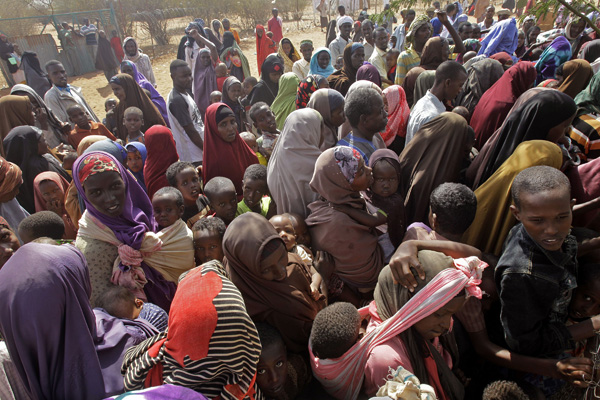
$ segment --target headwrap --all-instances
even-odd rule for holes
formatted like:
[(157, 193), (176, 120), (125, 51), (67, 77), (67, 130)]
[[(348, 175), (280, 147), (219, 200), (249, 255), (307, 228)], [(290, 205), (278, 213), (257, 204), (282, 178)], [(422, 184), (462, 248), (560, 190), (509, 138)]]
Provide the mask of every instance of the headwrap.
[(54, 172), (47, 171), (41, 173), (37, 175), (34, 181), (34, 198), (35, 202), (36, 212), (43, 211), (47, 210), (45, 201), (39, 187), (43, 181), (50, 181), (56, 184), (59, 189), (62, 193), (61, 199), (64, 196), (69, 184), (63, 177)]
[(443, 59), (442, 54), (443, 47), (449, 42), (444, 38), (437, 36), (431, 38), (426, 42), (422, 52), (421, 57), (420, 66), (426, 70), (435, 70), (442, 62), (447, 61), (447, 59)]
[(305, 79), (301, 81), (298, 87), (296, 99), (296, 109), (300, 109), (306, 107), (311, 97), (311, 95), (319, 89), (319, 85), (318, 83), (319, 79), (324, 79), (320, 76), (308, 75)]
[(95, 175), (99, 173), (111, 171), (119, 173), (118, 163), (119, 162), (115, 161), (108, 156), (101, 153), (96, 153), (96, 154), (86, 157), (82, 160), (78, 170), (77, 169), (78, 178), (82, 186), (88, 178)]
[(571, 46), (568, 40), (563, 36), (557, 36), (543, 52), (535, 65), (538, 76), (536, 82), (538, 84), (547, 79), (552, 79), (555, 75), (556, 68), (571, 58)]
[(353, 20), (350, 16), (344, 15), (346, 16), (341, 17), (337, 20), (337, 24), (338, 30), (343, 24), (348, 23), (353, 24), (354, 21)]
[[(309, 70), (309, 74), (314, 75), (319, 75), (325, 77), (323, 78), (328, 78), (334, 71), (331, 58), (331, 53), (328, 48), (323, 47), (316, 50), (311, 57), (310, 65)], [(326, 52), (329, 56), (329, 63), (327, 67), (323, 69), (319, 66), (318, 59), (318, 55), (322, 52)]]
[(31, 103), (28, 97), (24, 96), (10, 95), (0, 97), (0, 131), (1, 139), (4, 139), (12, 129), (18, 126), (29, 125), (35, 125), (35, 121), (33, 116)]
[(354, 68), (352, 65), (352, 55), (355, 51), (364, 46), (360, 43), (349, 43), (344, 49), (343, 56), (343, 66), (341, 70), (333, 72), (327, 79), (331, 88), (336, 90), (344, 96), (346, 95), (350, 87), (356, 80), (356, 76), (358, 68)]
[[(290, 39), (286, 38), (281, 38), (279, 45), (278, 54), (282, 59), (284, 63), (284, 72), (292, 72), (293, 64), (297, 61), (301, 59), (300, 55), (293, 44)], [(283, 49), (283, 45), (286, 41), (291, 47), (290, 54), (286, 54)]]
[[(234, 35), (231, 31), (225, 31), (223, 35), (223, 44), (220, 56), (221, 61), (225, 63), (230, 69), (231, 75), (237, 77), (241, 81), (251, 76), (248, 60), (236, 41)], [(241, 62), (241, 68), (235, 65), (233, 61), (232, 62), (233, 51), (237, 51), (237, 55)]]
[(210, 94), (218, 89), (217, 79), (215, 67), (215, 60), (212, 60), (212, 54), (210, 60), (209, 65), (204, 65), (201, 59), (203, 53), (210, 53), (210, 50), (206, 46), (198, 51), (198, 58), (194, 65), (193, 76), (193, 90), (194, 100), (203, 119), (204, 118), (206, 110), (210, 104)]
[(222, 88), (222, 102), (230, 107), (235, 115), (237, 126), (238, 124), (238, 131), (242, 132), (246, 130), (245, 119), (245, 114), (244, 107), (240, 104), (239, 98), (235, 100), (231, 99), (228, 92), (230, 88), (234, 85), (240, 85), (240, 88), (242, 88), (242, 84), (240, 80), (234, 76), (230, 76), (225, 79)]
[(317, 110), (321, 114), (324, 123), (329, 133), (324, 135), (323, 141), (320, 147), (323, 150), (334, 147), (338, 140), (337, 136), (338, 126), (333, 124), (331, 117), (332, 112), (337, 109), (344, 106), (345, 100), (341, 94), (335, 90), (331, 89), (319, 89), (312, 95), (307, 107)]
[(117, 142), (104, 137), (102, 140), (96, 141), (87, 147), (82, 153), (82, 154), (94, 151), (100, 151), (105, 152), (109, 154), (122, 164), (125, 165), (127, 157), (127, 151)]
[(271, 106), (271, 110), (275, 114), (277, 126), (277, 129), (282, 129), (287, 116), (296, 109), (296, 99), (298, 88), (300, 81), (296, 74), (293, 72), (288, 72), (283, 74), (279, 81), (279, 89), (276, 97)]
[(13, 192), (16, 187), (20, 186), (23, 182), (21, 169), (16, 165), (12, 163), (5, 160), (4, 158), (0, 157), (0, 197), (3, 197), (7, 194)]
[(283, 72), (284, 68), (282, 58), (278, 55), (274, 53), (267, 56), (264, 61), (261, 70), (261, 74), (259, 82), (254, 87), (248, 97), (252, 105), (258, 102), (263, 101), (271, 106), (279, 90), (279, 82), (272, 82), (269, 76), (270, 73), (279, 72)]
[(498, 61), (502, 64), (503, 67), (507, 68), (513, 64), (513, 59), (508, 53), (504, 52), (499, 52), (489, 56), (489, 59), (492, 59)]
[(300, 46), (305, 45), (303, 44), (308, 44), (313, 45), (313, 41), (311, 40), (305, 39), (300, 42)]
[(168, 113), (166, 108), (166, 104), (164, 98), (160, 95), (156, 89), (137, 68), (136, 64), (128, 60), (123, 60), (120, 65), (120, 70), (123, 74), (123, 66), (126, 65), (133, 69), (133, 77), (136, 82), (141, 88), (149, 91), (151, 100), (161, 114), (164, 120), (168, 127), (170, 127), (169, 122)]
[(566, 62), (563, 66), (562, 74), (563, 78), (562, 84), (556, 89), (574, 98), (584, 89), (586, 88), (591, 79), (594, 74), (589, 62), (585, 60), (575, 59)]
[(143, 174), (145, 162), (146, 162), (147, 154), (146, 146), (139, 142), (131, 142), (125, 146), (127, 153), (139, 152), (142, 159), (142, 169), (136, 172), (130, 171), (136, 178), (138, 182), (146, 192), (147, 190)]
[(388, 108), (388, 122), (385, 131), (380, 134), (388, 147), (394, 140), (396, 136), (405, 137), (408, 120), (410, 114), (410, 110), (406, 99), (406, 95), (403, 88), (397, 85), (392, 85), (382, 91), (387, 100)]
[(144, 179), (148, 192), (148, 196), (152, 198), (156, 191), (166, 186), (170, 186), (165, 174), (169, 166), (179, 160), (174, 139), (172, 133), (168, 128), (161, 126), (153, 126), (145, 134), (145, 143), (147, 156), (143, 171)]
[[(257, 63), (258, 71), (259, 75), (262, 76), (262, 66), (266, 59), (268, 55), (274, 52), (273, 44), (273, 40), (266, 35), (266, 31), (263, 25), (257, 25), (255, 30), (256, 40)], [(258, 35), (259, 32), (263, 32), (261, 36)]]
[(357, 81), (365, 80), (373, 83), (379, 87), (381, 87), (381, 76), (377, 68), (373, 65), (367, 62), (360, 67), (357, 71), (356, 77)]
[(432, 33), (433, 31), (433, 27), (427, 15), (419, 15), (414, 19), (409, 28), (409, 30), (406, 36), (406, 42), (412, 46), (414, 46), (414, 37), (417, 31), (423, 26), (428, 25)]
[(338, 146), (334, 148), (334, 158), (336, 163), (344, 177), (345, 177), (351, 185), (354, 181), (356, 175), (361, 157), (359, 153), (354, 149), (350, 147), (344, 146)]

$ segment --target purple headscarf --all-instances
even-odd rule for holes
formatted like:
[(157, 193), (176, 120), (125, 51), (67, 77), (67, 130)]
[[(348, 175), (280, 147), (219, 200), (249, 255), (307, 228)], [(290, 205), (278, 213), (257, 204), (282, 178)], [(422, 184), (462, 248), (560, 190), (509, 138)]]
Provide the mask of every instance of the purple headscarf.
[(168, 128), (170, 128), (166, 103), (164, 99), (155, 88), (138, 69), (135, 63), (125, 60), (121, 62), (120, 68), (120, 72), (123, 73), (123, 64), (130, 66), (133, 70), (133, 77), (136, 82), (141, 88), (149, 91), (151, 100), (157, 108), (161, 114)]
[(100, 364), (94, 345), (96, 334), (95, 317), (89, 302), (91, 288), (86, 259), (75, 246), (67, 245), (59, 246), (34, 243), (29, 243), (19, 249), (7, 262), (0, 271), (0, 331), (6, 342), (9, 353), (24, 384), (34, 398), (45, 399), (73, 398), (86, 399), (101, 399), (105, 397), (105, 387)]
[(214, 63), (213, 64), (212, 58), (209, 66), (203, 66), (201, 59), (201, 55), (205, 52), (210, 52), (210, 50), (206, 48), (202, 48), (198, 54), (198, 58), (195, 63), (194, 74), (194, 83), (193, 87), (194, 99), (201, 114), (203, 121), (207, 109), (210, 104), (210, 94), (214, 91), (218, 90), (217, 81)]
[(381, 77), (377, 68), (373, 65), (369, 63), (365, 63), (357, 70), (356, 79), (357, 81), (362, 80), (366, 80), (371, 82), (380, 87), (381, 87)]

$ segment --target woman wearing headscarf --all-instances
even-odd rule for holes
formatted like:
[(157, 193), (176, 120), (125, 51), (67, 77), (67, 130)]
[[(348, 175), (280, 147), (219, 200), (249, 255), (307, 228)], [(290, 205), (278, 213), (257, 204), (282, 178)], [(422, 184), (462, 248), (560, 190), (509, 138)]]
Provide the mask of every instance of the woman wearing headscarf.
[(415, 137), (404, 149), (399, 158), (402, 174), (399, 189), (399, 193), (405, 198), (405, 222), (407, 226), (414, 222), (428, 221), (429, 209), (429, 197), (432, 191), (443, 182), (459, 182), (460, 172), (463, 168), (472, 146), (472, 140), (466, 120), (457, 114), (444, 112), (421, 127)]
[[(60, 143), (68, 144), (68, 133), (64, 133), (66, 131), (70, 132), (70, 126), (68, 122), (60, 121), (51, 109), (47, 107), (44, 101), (37, 93), (34, 89), (29, 86), (21, 84), (13, 86), (10, 93), (11, 95), (24, 96), (28, 97), (31, 103), (35, 115), (45, 114), (46, 118), (48, 134), (45, 135), (46, 140), (50, 148), (54, 148), (60, 145)], [(42, 122), (38, 120), (35, 125), (44, 131), (44, 126), (42, 126)], [(3, 101), (0, 98), (0, 103)]]
[(421, 54), (420, 67), (426, 70), (435, 70), (442, 62), (447, 61), (450, 54), (450, 52), (448, 40), (439, 36), (428, 39)]
[(160, 112), (143, 90), (129, 74), (118, 74), (111, 79), (110, 84), (115, 95), (120, 100), (114, 111), (115, 115), (115, 119), (118, 123), (116, 129), (116, 136), (125, 141), (128, 135), (127, 130), (123, 123), (125, 110), (130, 107), (137, 107), (143, 112), (143, 123), (140, 131), (144, 132), (154, 125), (161, 125), (165, 126), (166, 124)]
[(325, 141), (326, 135), (330, 134), (320, 113), (310, 108), (293, 111), (289, 116), (275, 147), (268, 164), (267, 179), (269, 190), (276, 205), (278, 214), (293, 213), (300, 215), (304, 218), (308, 215), (307, 205), (317, 199), (318, 195), (310, 188), (309, 183), (313, 175), (316, 160), (322, 152), (321, 146)]
[[(324, 300), (316, 301), (311, 295), (311, 275), (297, 254), (287, 252), (284, 242), (267, 219), (256, 213), (245, 213), (233, 220), (223, 238), (224, 264), (231, 278), (232, 283), (240, 290), (249, 315), (254, 321), (267, 322), (280, 332), (288, 350), (297, 353), (305, 352), (313, 321), (318, 311), (325, 306)], [(265, 264), (273, 269), (267, 276), (264, 272)]]
[[(271, 39), (266, 35), (265, 27), (261, 25), (257, 25), (255, 30), (256, 40), (256, 48), (257, 60), (258, 74), (262, 77), (262, 70), (263, 64), (269, 55), (276, 52), (277, 44)], [(280, 62), (283, 64), (283, 61)]]
[[(254, 164), (258, 164), (259, 162), (255, 154), (238, 134), (237, 129), (231, 127), (225, 120), (232, 118), (235, 126), (235, 116), (232, 110), (226, 105), (222, 103), (214, 103), (207, 109), (205, 130), (204, 135), (204, 156), (202, 172), (203, 174), (203, 182), (207, 183), (214, 177), (219, 176), (229, 178), (234, 184), (239, 200), (241, 200), (242, 191), (242, 179), (247, 167)], [(223, 128), (219, 126), (222, 122), (228, 125)]]
[(166, 171), (170, 165), (179, 160), (174, 139), (169, 129), (162, 126), (153, 126), (145, 133), (145, 143), (147, 155), (143, 171), (144, 181), (146, 185), (149, 198), (152, 198), (157, 191), (164, 187), (170, 186), (165, 175)]
[(240, 102), (240, 98), (243, 93), (243, 89), (241, 81), (234, 76), (230, 76), (223, 82), (222, 98), (222, 102), (231, 108), (234, 113), (239, 132), (250, 131), (247, 121), (245, 109)]
[(306, 107), (313, 93), (320, 89), (325, 88), (329, 88), (329, 84), (326, 78), (320, 75), (309, 75), (299, 83), (296, 99), (296, 109), (300, 109)]
[(403, 88), (397, 85), (391, 85), (383, 91), (384, 97), (384, 102), (387, 106), (388, 118), (386, 129), (381, 135), (387, 147), (393, 150), (399, 155), (404, 147), (404, 141), (410, 110), (406, 99), (406, 95)]
[(230, 75), (235, 77), (242, 83), (246, 77), (247, 78), (251, 76), (249, 63), (242, 50), (239, 46), (234, 37), (233, 33), (229, 31), (225, 31), (223, 35), (223, 49), (220, 53), (220, 60), (226, 64), (230, 73)]
[(25, 73), (27, 85), (31, 87), (40, 97), (44, 98), (45, 93), (53, 86), (47, 76), (47, 73), (41, 68), (40, 61), (35, 52), (31, 51), (24, 51), (21, 57), (21, 65)]
[(530, 140), (519, 144), (514, 151), (489, 179), (474, 191), (477, 198), (477, 211), (473, 222), (463, 237), (463, 242), (476, 247), (484, 252), (500, 256), (504, 242), (510, 230), (517, 222), (510, 210), (512, 199), (510, 191), (514, 179), (521, 171), (532, 166), (545, 165), (557, 168), (561, 168), (563, 160), (562, 152), (559, 146), (546, 140)]
[(309, 66), (309, 75), (318, 75), (327, 78), (335, 71), (332, 65), (331, 54), (330, 49), (323, 47), (319, 48), (312, 54)]
[(564, 29), (564, 35), (569, 41), (571, 45), (572, 51), (572, 59), (576, 59), (582, 47), (585, 43), (591, 42), (592, 38), (586, 33), (586, 29), (587, 24), (584, 20), (577, 16), (571, 14), (567, 23)]
[(28, 125), (30, 126), (35, 125), (35, 120), (33, 112), (32, 104), (28, 98), (23, 96), (9, 95), (0, 98), (0, 136), (3, 140), (13, 128), (20, 126)]
[(589, 62), (579, 59), (575, 59), (566, 62), (559, 67), (556, 72), (556, 75), (559, 80), (559, 85), (556, 89), (568, 95), (572, 98), (575, 98), (583, 89), (587, 87), (591, 79), (594, 74)]
[(212, 28), (215, 35), (219, 41), (222, 41), (223, 35), (223, 27), (221, 21), (217, 19), (212, 19), (211, 24)]
[(141, 88), (146, 90), (150, 92), (150, 98), (160, 113), (169, 128), (169, 123), (165, 100), (158, 92), (154, 86), (145, 78), (143, 74), (139, 72), (135, 63), (125, 60), (120, 65), (120, 69), (121, 73), (130, 74), (136, 82)]
[(281, 130), (288, 115), (296, 109), (296, 97), (300, 81), (294, 72), (287, 72), (281, 76), (279, 83), (279, 87), (277, 95), (271, 106), (271, 110), (275, 114), (277, 126), (277, 129)]
[(282, 38), (279, 44), (278, 53), (284, 63), (284, 73), (292, 72), (292, 68), (294, 63), (295, 62), (301, 59), (301, 58), (290, 39), (286, 38)]
[(463, 86), (462, 92), (457, 96), (455, 104), (458, 106), (462, 106), (466, 107), (471, 115), (480, 99), (486, 91), (496, 83), (504, 73), (504, 69), (499, 61), (487, 58), (472, 65), (467, 71), (467, 79)]
[(36, 176), (33, 182), (34, 199), (35, 207), (35, 212), (46, 211), (52, 211), (61, 217), (64, 223), (65, 227), (64, 239), (75, 239), (77, 231), (70, 217), (65, 208), (65, 197), (69, 184), (65, 179), (55, 172), (48, 171), (40, 173)]
[(339, 127), (345, 120), (344, 107), (345, 99), (340, 93), (332, 89), (318, 89), (313, 95), (307, 105), (307, 107), (317, 110), (321, 115), (325, 126), (325, 130), (330, 132), (325, 132), (322, 143), (319, 147), (323, 150), (333, 147), (337, 142), (337, 132)]
[(543, 52), (535, 65), (538, 74), (536, 82), (536, 85), (547, 79), (554, 79), (556, 69), (571, 58), (571, 46), (568, 40), (563, 36), (557, 36)]
[(512, 66), (514, 62), (513, 58), (508, 53), (504, 52), (499, 52), (489, 56), (489, 59), (492, 59), (497, 61), (501, 63), (504, 70), (506, 70)]
[(271, 54), (267, 56), (262, 65), (260, 79), (248, 96), (250, 104), (251, 105), (261, 101), (267, 103), (270, 107), (278, 93), (279, 87), (279, 80), (283, 73), (283, 62), (278, 54)]
[(525, 42), (525, 33), (523, 30), (519, 30), (518, 33), (518, 43), (514, 53), (515, 57), (519, 58), (519, 59), (524, 56), (527, 50), (527, 46)]
[(350, 43), (344, 48), (343, 57), (343, 66), (341, 70), (333, 72), (327, 79), (331, 88), (336, 90), (346, 97), (348, 90), (353, 83), (356, 82), (356, 75), (358, 70), (362, 65), (364, 61), (364, 46), (360, 43)]
[[(256, 329), (246, 310), (240, 291), (229, 279), (221, 264), (212, 260), (192, 270), (183, 276), (173, 300), (167, 330), (133, 348), (126, 354), (123, 364), (124, 379), (126, 391), (170, 384), (187, 387), (212, 398), (220, 398), (224, 400), (245, 399), (262, 400), (262, 396), (255, 382), (257, 365), (261, 352), (261, 346)], [(243, 340), (232, 340), (232, 338), (243, 338)]]
[(369, 63), (366, 63), (357, 70), (356, 79), (358, 81), (364, 80), (369, 81), (381, 88), (381, 76), (375, 66)]
[(118, 63), (113, 52), (111, 45), (109, 41), (106, 37), (106, 33), (101, 30), (98, 33), (98, 44), (95, 62), (95, 68), (103, 71), (106, 78), (109, 83), (112, 77), (117, 74)]
[(13, 231), (18, 235), (18, 227), (21, 221), (30, 215), (19, 203), (15, 198), (23, 182), (21, 169), (16, 165), (0, 157), (0, 216), (4, 217)]
[[(154, 74), (149, 56), (142, 51), (139, 47), (135, 39), (131, 37), (124, 38), (123, 44), (124, 54), (125, 52), (124, 60), (128, 60), (134, 62), (137, 66), (140, 71), (146, 78), (149, 81), (153, 84), (156, 84), (156, 80)], [(128, 52), (127, 47), (128, 43), (130, 43), (134, 46), (132, 51)]]
[[(218, 56), (214, 47), (212, 44), (212, 48), (202, 47), (198, 53), (198, 58), (194, 66), (193, 75), (193, 88), (194, 100), (196, 103), (203, 119), (205, 115), (206, 110), (210, 104), (210, 94), (214, 91), (218, 90), (217, 78), (215, 69), (219, 62)], [(196, 40), (203, 39), (201, 36), (197, 35)]]
[(19, 202), (27, 211), (31, 213), (35, 212), (33, 184), (35, 178), (39, 173), (47, 171), (52, 171), (57, 173), (69, 182), (71, 179), (69, 175), (55, 158), (49, 154), (47, 146), (41, 130), (32, 126), (22, 126), (12, 129), (3, 142), (7, 160), (19, 166), (23, 174), (23, 184), (20, 188), (17, 198)]
[(475, 131), (475, 146), (479, 151), (489, 138), (504, 121), (510, 110), (520, 95), (530, 88), (535, 81), (537, 74), (533, 63), (527, 62), (519, 62), (510, 68), (487, 90), (483, 94), (475, 107), (470, 121), (470, 125)]

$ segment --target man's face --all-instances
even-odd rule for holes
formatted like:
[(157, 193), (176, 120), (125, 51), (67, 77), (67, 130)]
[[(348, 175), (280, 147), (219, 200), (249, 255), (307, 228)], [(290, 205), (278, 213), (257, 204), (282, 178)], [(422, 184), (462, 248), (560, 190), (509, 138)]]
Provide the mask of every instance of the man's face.
[(352, 24), (348, 22), (349, 23), (343, 23), (340, 27), (340, 36), (342, 36), (344, 38), (348, 38), (351, 32), (352, 28)]
[(363, 35), (366, 41), (370, 41), (372, 36), (373, 31), (373, 27), (372, 24), (368, 23), (363, 23), (362, 28), (361, 27)]
[(379, 31), (375, 33), (375, 44), (378, 49), (383, 50), (387, 50), (388, 36), (386, 31)]
[(128, 56), (135, 56), (137, 51), (137, 47), (136, 43), (132, 40), (129, 40), (125, 45), (125, 50)]
[(51, 65), (47, 70), (48, 76), (52, 83), (59, 87), (67, 87), (67, 74), (63, 65), (61, 64), (57, 64), (55, 65)]
[(492, 19), (495, 13), (495, 8), (492, 6), (491, 6), (486, 9), (486, 18), (488, 19)]
[(174, 87), (181, 89), (192, 89), (192, 75), (190, 67), (187, 66), (183, 67), (183, 66), (176, 69), (171, 76), (173, 83)]
[(465, 25), (462, 29), (460, 33), (461, 40), (465, 40), (471, 38), (473, 33), (473, 27), (470, 25)]

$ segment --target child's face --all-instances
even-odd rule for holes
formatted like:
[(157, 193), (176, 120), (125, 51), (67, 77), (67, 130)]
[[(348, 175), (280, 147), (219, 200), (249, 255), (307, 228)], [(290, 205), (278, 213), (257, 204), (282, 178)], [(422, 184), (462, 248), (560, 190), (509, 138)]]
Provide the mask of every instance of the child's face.
[(230, 85), (227, 90), (227, 93), (229, 97), (232, 101), (237, 101), (240, 96), (241, 96), (242, 92), (242, 86), (239, 82), (234, 84)]
[(397, 57), (395, 53), (393, 52), (388, 52), (386, 55), (386, 66), (388, 71), (394, 66), (397, 64)]
[(267, 194), (268, 190), (266, 181), (250, 179), (247, 179), (243, 181), (242, 190), (243, 188), (243, 199), (247, 206), (251, 209), (259, 205), (261, 200), (263, 196)]
[(227, 66), (224, 64), (219, 64), (215, 70), (216, 76), (219, 77), (224, 77), (228, 75)]
[(394, 194), (397, 190), (399, 185), (397, 171), (389, 162), (382, 160), (376, 164), (372, 170), (373, 174), (374, 182), (371, 187), (372, 191), (376, 194), (383, 197), (388, 197)]
[(226, 225), (230, 224), (235, 217), (237, 209), (237, 196), (235, 190), (226, 190), (222, 192), (215, 194), (210, 201), (211, 209), (215, 212), (215, 216), (220, 218), (224, 221)]
[(222, 99), (222, 95), (220, 94), (215, 94), (210, 96), (210, 103), (212, 104), (216, 103), (221, 102)]
[(280, 342), (263, 346), (257, 367), (257, 376), (256, 381), (261, 390), (268, 398), (277, 399), (282, 399), (286, 398), (284, 389), (287, 378), (287, 356), (285, 346)]
[(116, 108), (117, 104), (116, 100), (107, 100), (105, 104), (105, 111), (107, 112)]
[(132, 151), (127, 153), (127, 163), (126, 161), (127, 166), (132, 172), (136, 173), (142, 170), (143, 167), (143, 163), (142, 158), (140, 153), (136, 150), (137, 151)]
[(258, 147), (256, 139), (252, 134), (252, 136), (248, 135), (244, 135), (242, 138), (251, 150), (252, 149), (256, 154), (258, 151)]
[(355, 192), (363, 191), (370, 187), (373, 182), (373, 178), (372, 169), (365, 165), (364, 161), (361, 157), (353, 183), (351, 185), (352, 190), (357, 191)]
[(339, 56), (336, 61), (335, 66), (334, 66), (336, 70), (341, 70), (343, 66), (343, 56)]
[(152, 200), (152, 203), (155, 219), (161, 229), (172, 225), (180, 219), (184, 212), (184, 206), (178, 206), (176, 199), (173, 195), (164, 194), (162, 195), (155, 195)]
[(64, 193), (55, 182), (48, 180), (44, 180), (46, 181), (42, 181), (39, 187), (42, 197), (46, 203), (54, 203), (61, 206), (64, 206)]
[(466, 301), (466, 296), (461, 296), (453, 299), (436, 312), (424, 318), (413, 325), (419, 334), (426, 340), (430, 340), (440, 336), (447, 332), (451, 326), (452, 315), (459, 311), (463, 306)]
[(306, 224), (304, 220), (300, 219), (301, 217), (297, 216), (292, 219), (292, 223), (294, 230), (296, 234), (296, 240), (298, 244), (303, 245), (307, 247), (311, 247), (311, 238), (310, 233)]
[(242, 86), (243, 86), (243, 91), (245, 96), (249, 95), (252, 90), (254, 86), (252, 84), (248, 82), (244, 82)]
[(560, 250), (565, 239), (569, 233), (572, 221), (572, 207), (575, 203), (570, 200), (570, 194), (568, 190), (558, 188), (556, 189), (535, 193), (530, 193), (523, 191), (520, 195), (520, 207), (511, 206), (511, 210), (516, 219), (523, 224), (524, 228), (532, 239), (544, 249), (550, 251), (556, 251)]
[(71, 170), (73, 165), (77, 158), (77, 153), (71, 152), (64, 156), (62, 165), (64, 169), (69, 170)]
[(226, 142), (230, 143), (234, 142), (238, 135), (237, 130), (237, 123), (234, 116), (229, 116), (231, 117), (224, 118), (217, 126), (220, 137)]
[(134, 113), (129, 113), (124, 116), (124, 118), (123, 122), (129, 134), (132, 134), (140, 132), (140, 130), (143, 124), (143, 118), (141, 118), (138, 114)]
[(88, 118), (85, 112), (80, 108), (76, 108), (78, 109), (74, 109), (69, 113), (69, 117), (70, 121), (77, 125), (79, 128), (84, 129), (90, 129), (90, 126)]
[(255, 124), (256, 128), (262, 131), (272, 133), (277, 133), (277, 128), (275, 116), (271, 109), (267, 106), (260, 109), (256, 114), (256, 120)]
[(212, 260), (223, 261), (224, 255), (222, 245), (222, 239), (218, 232), (207, 230), (193, 231), (193, 239), (196, 264), (200, 265)]
[(182, 194), (184, 198), (184, 202), (185, 206), (192, 206), (196, 205), (196, 201), (201, 193), (200, 186), (200, 179), (197, 170), (191, 167), (187, 167), (180, 171), (176, 176), (176, 187)]
[(600, 280), (591, 280), (579, 285), (573, 292), (573, 295), (569, 307), (569, 317), (575, 320), (582, 320), (600, 314)]
[(296, 237), (295, 230), (293, 226), (292, 221), (288, 217), (281, 215), (276, 215), (269, 220), (277, 232), (284, 242), (286, 247), (286, 251), (291, 251), (296, 244)]
[(266, 280), (273, 281), (283, 281), (287, 276), (287, 271), (288, 255), (286, 247), (283, 245), (277, 248), (274, 252), (262, 260), (260, 265), (261, 271), (261, 277)]

